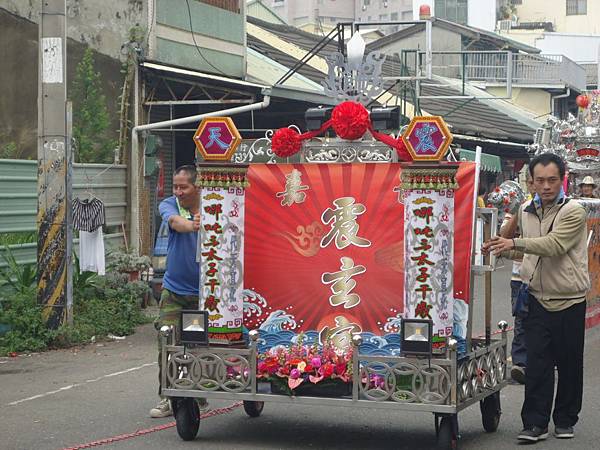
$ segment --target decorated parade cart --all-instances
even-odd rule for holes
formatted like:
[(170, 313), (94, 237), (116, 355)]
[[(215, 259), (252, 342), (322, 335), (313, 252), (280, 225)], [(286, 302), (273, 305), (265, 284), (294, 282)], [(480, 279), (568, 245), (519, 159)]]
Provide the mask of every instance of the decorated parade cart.
[[(197, 252), (201, 270), (199, 310), (183, 311), (178, 329), (163, 327), (162, 379), (163, 393), (171, 399), (180, 437), (188, 441), (196, 437), (201, 419), (196, 398), (240, 400), (249, 416), (258, 417), (267, 402), (388, 409), (433, 413), (439, 448), (457, 448), (459, 411), (479, 402), (485, 431), (496, 431), (501, 413), (499, 391), (506, 385), (507, 323), (500, 323), (501, 334), (491, 333), (491, 261), (475, 261), (476, 217), (487, 214), (481, 233), (488, 236), (494, 228), (495, 210), (476, 211), (478, 162), (457, 162), (447, 156), (452, 137), (441, 117), (414, 117), (401, 135), (387, 135), (374, 127), (375, 115), (362, 105), (359, 93), (365, 91), (347, 76), (344, 101), (330, 111), (314, 111), (307, 118), (322, 115), (320, 122), (303, 134), (293, 127), (277, 130), (271, 138), (272, 152), (282, 158), (301, 155), (299, 163), (243, 164), (230, 162), (240, 138), (230, 118), (203, 119), (194, 138), (203, 162), (198, 164), (202, 219)], [(472, 338), (473, 280), (475, 272), (486, 272), (485, 319), (486, 333), (483, 339)], [(360, 64), (344, 68), (351, 75), (361, 71)], [(333, 131), (337, 137), (321, 141), (318, 136)]]

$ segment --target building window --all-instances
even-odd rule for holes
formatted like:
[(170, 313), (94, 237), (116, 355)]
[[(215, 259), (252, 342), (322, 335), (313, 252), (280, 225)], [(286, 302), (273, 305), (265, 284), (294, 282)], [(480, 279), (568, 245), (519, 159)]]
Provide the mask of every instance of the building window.
[(396, 12), (392, 13), (391, 12), (390, 19), (392, 21), (398, 21), (398, 13)]
[(468, 0), (435, 0), (435, 16), (438, 18), (461, 24), (467, 24), (468, 14)]
[(566, 15), (587, 15), (587, 0), (566, 0)]
[(514, 5), (522, 5), (522, 0), (511, 0), (511, 4)]

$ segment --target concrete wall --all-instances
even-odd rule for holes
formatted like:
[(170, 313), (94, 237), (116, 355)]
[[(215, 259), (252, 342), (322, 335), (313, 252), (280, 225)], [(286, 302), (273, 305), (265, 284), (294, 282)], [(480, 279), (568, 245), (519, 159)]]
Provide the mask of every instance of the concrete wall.
[(563, 33), (600, 34), (600, 1), (596, 0), (587, 0), (587, 15), (566, 15), (566, 0), (525, 0), (522, 5), (516, 5), (516, 12), (519, 22), (553, 22), (556, 32)]
[(272, 23), (279, 24), (285, 24), (285, 20), (281, 17), (280, 17), (269, 8), (266, 3), (266, 0), (258, 0), (247, 4), (247, 15), (253, 17)]
[[(14, 142), (21, 157), (26, 158), (37, 158), (37, 98), (38, 76), (38, 24), (0, 9), (0, 59), (3, 65), (0, 76), (0, 147)], [(117, 138), (118, 120), (118, 101), (123, 81), (120, 71), (121, 65), (118, 61), (101, 54), (95, 54), (95, 68), (101, 75), (103, 91), (106, 97), (109, 114), (112, 119), (111, 137)], [(69, 87), (74, 77), (76, 65), (82, 58), (86, 46), (69, 38), (67, 45), (67, 78)]]
[(317, 17), (320, 17), (324, 25), (329, 25), (334, 24), (340, 21), (350, 21), (354, 20), (355, 0), (323, 0), (320, 4), (318, 0), (285, 0), (281, 1), (271, 0), (264, 2), (274, 11), (291, 25), (298, 26), (308, 23), (315, 23)]
[[(117, 59), (122, 58), (121, 45), (126, 42), (132, 27), (140, 26), (147, 30), (147, 0), (67, 0), (67, 36), (86, 45), (101, 53)], [(0, 7), (38, 24), (42, 1), (37, 0), (0, 0)]]
[(468, 25), (490, 31), (495, 31), (496, 25), (496, 0), (468, 0)]
[[(530, 88), (515, 88), (513, 85), (512, 94), (512, 103), (517, 106), (529, 111), (537, 116), (541, 116), (551, 112), (551, 94), (545, 90)], [(502, 97), (506, 96), (506, 87), (488, 87), (486, 90), (491, 94), (495, 96)]]
[[(461, 51), (462, 47), (461, 38), (460, 34), (434, 26), (432, 29), (432, 51)], [(383, 53), (390, 54), (397, 52), (399, 53), (403, 50), (415, 49), (426, 50), (426, 36), (425, 31), (421, 31), (401, 40), (389, 44), (377, 50)]]
[[(371, 21), (376, 21), (383, 20), (387, 21), (396, 20), (412, 20), (412, 0), (387, 0), (387, 7), (382, 0), (370, 0), (369, 5), (364, 5), (364, 0), (358, 0), (356, 3), (356, 18), (362, 22), (367, 22), (371, 16)], [(382, 27), (382, 30), (387, 33), (390, 31), (386, 27)], [(393, 15), (398, 18), (393, 19), (392, 16)]]
[(192, 36), (186, 0), (156, 0), (156, 17), (151, 34), (149, 57), (158, 61), (231, 77), (243, 78), (246, 72), (245, 53), (245, 2), (241, 2), (242, 14), (232, 12), (196, 1), (189, 2), (194, 35)]
[(577, 62), (594, 62), (598, 61), (600, 44), (600, 35), (595, 36), (589, 35), (554, 33), (543, 33), (535, 42), (535, 46), (541, 49), (542, 53), (551, 54), (562, 54)]

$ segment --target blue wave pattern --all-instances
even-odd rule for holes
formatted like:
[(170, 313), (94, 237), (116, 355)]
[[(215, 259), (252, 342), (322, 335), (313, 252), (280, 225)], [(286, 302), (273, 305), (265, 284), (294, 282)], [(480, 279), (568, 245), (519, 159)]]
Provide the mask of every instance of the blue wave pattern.
[[(391, 333), (381, 336), (368, 332), (362, 332), (363, 342), (360, 348), (360, 353), (365, 355), (388, 356), (400, 356), (400, 335)], [(297, 342), (299, 334), (293, 332), (288, 330), (283, 330), (275, 332), (266, 332), (262, 329), (260, 335), (258, 342), (258, 352), (263, 353), (274, 347), (281, 346), (289, 347), (289, 345)], [(304, 332), (304, 344), (309, 345), (318, 342), (319, 332), (312, 330)]]
[[(401, 346), (401, 339), (399, 334), (395, 333), (390, 333), (380, 336), (370, 332), (362, 332), (363, 342), (360, 348), (360, 354), (372, 356), (400, 356)], [(287, 348), (292, 344), (297, 343), (299, 334), (293, 332), (288, 330), (283, 330), (276, 332), (265, 332), (261, 330), (260, 336), (258, 340), (258, 352), (263, 353), (275, 347), (282, 346)], [(310, 345), (318, 342), (319, 332), (312, 330), (304, 332), (304, 345)], [(466, 340), (455, 336), (458, 342), (458, 348), (459, 358), (466, 353)]]

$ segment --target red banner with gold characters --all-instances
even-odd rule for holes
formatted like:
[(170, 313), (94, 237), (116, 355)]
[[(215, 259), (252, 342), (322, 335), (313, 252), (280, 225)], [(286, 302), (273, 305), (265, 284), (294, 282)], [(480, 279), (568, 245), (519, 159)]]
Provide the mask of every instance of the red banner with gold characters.
[[(244, 266), (244, 326), (249, 329), (259, 328), (271, 332), (289, 330), (295, 333), (311, 331), (333, 337), (358, 331), (367, 331), (379, 335), (398, 331), (403, 310), (404, 286), (404, 198), (400, 185), (401, 163), (374, 164), (295, 164), (251, 165), (248, 174), (249, 186), (246, 191), (245, 247)], [(456, 177), (459, 185), (454, 202), (454, 273), (453, 280), (454, 299), (463, 305), (454, 309), (455, 321), (466, 323), (466, 313), (468, 309), (474, 192), (475, 163), (465, 162), (460, 164)]]

